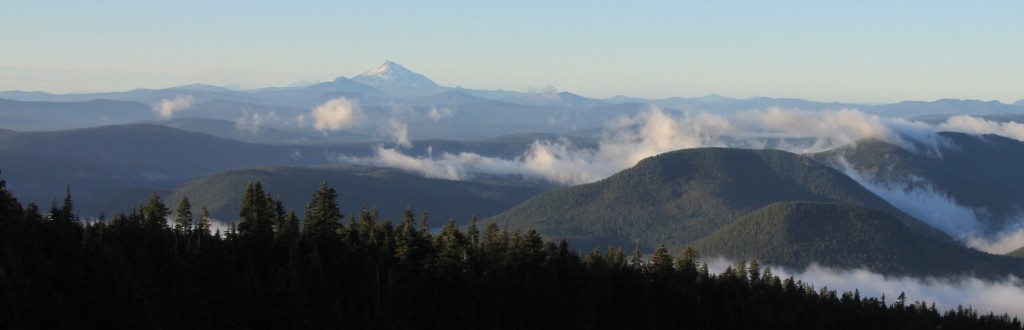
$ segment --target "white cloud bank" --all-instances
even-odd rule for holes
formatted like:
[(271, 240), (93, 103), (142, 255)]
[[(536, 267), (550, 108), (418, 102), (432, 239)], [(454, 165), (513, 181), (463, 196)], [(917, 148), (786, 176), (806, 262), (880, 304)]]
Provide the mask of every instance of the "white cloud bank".
[[(862, 139), (879, 139), (910, 147), (911, 143), (904, 140), (908, 137), (931, 146), (941, 145), (935, 129), (923, 123), (878, 117), (855, 110), (811, 111), (772, 109), (746, 112), (733, 116), (727, 116), (709, 113), (669, 112), (653, 106), (648, 111), (629, 117), (624, 116), (607, 123), (602, 139), (596, 148), (587, 149), (574, 146), (567, 140), (550, 142), (535, 141), (522, 156), (511, 159), (495, 159), (475, 154), (453, 154), (441, 153), (435, 157), (398, 157), (394, 150), (378, 149), (375, 156), (368, 158), (345, 158), (346, 161), (403, 168), (433, 177), (460, 180), (471, 178), (474, 173), (503, 174), (519, 174), (569, 185), (573, 185), (597, 181), (634, 165), (642, 159), (673, 150), (702, 147), (774, 148), (800, 153), (818, 152), (853, 143)], [(393, 122), (386, 129), (401, 146), (408, 138), (408, 131), (402, 132), (401, 127)], [(486, 164), (503, 164), (499, 167), (483, 166)]]
[[(325, 103), (314, 108), (309, 117), (313, 122), (313, 128), (323, 132), (345, 130), (361, 126), (365, 120), (365, 118), (356, 100), (350, 100), (344, 97), (340, 97), (328, 101)], [(300, 123), (304, 123), (306, 119), (305, 115), (296, 118)]]
[(994, 134), (1024, 141), (1024, 124), (1015, 122), (1006, 122), (1002, 123), (965, 115), (957, 115), (951, 117), (945, 122), (938, 125), (938, 128), (945, 131), (952, 131), (976, 134)]
[(427, 114), (432, 121), (436, 123), (442, 119), (447, 118), (453, 116), (454, 111), (447, 107), (441, 108), (431, 107)]
[(194, 97), (191, 95), (185, 95), (181, 96), (178, 96), (173, 99), (163, 99), (158, 103), (152, 107), (153, 111), (157, 113), (159, 117), (166, 119), (171, 117), (176, 112), (188, 109), (194, 101)]
[[(1024, 317), (1024, 282), (1012, 275), (1000, 280), (984, 280), (972, 277), (966, 277), (947, 279), (886, 276), (864, 269), (842, 270), (825, 267), (815, 264), (802, 271), (798, 271), (772, 266), (772, 273), (783, 279), (790, 277), (812, 285), (817, 291), (826, 287), (839, 293), (858, 290), (863, 298), (871, 297), (880, 298), (884, 295), (887, 304), (892, 305), (900, 293), (905, 293), (908, 304), (920, 301), (934, 303), (940, 314), (960, 306), (972, 307), (980, 313), (994, 312), (999, 315), (1005, 313), (1013, 316)], [(728, 266), (734, 266), (738, 263), (716, 257), (703, 261), (708, 263), (710, 272), (721, 273)]]
[[(825, 151), (867, 139), (883, 140), (912, 151), (940, 155), (943, 148), (956, 147), (937, 133), (944, 131), (996, 134), (1024, 140), (1024, 125), (1017, 123), (999, 123), (968, 116), (955, 116), (935, 126), (899, 118), (886, 118), (850, 109), (822, 111), (789, 110), (776, 108), (749, 111), (731, 115), (667, 111), (652, 106), (648, 111), (632, 116), (624, 116), (607, 123), (597, 148), (579, 148), (566, 139), (533, 142), (522, 155), (511, 159), (488, 157), (473, 153), (454, 154), (436, 150), (424, 157), (408, 156), (396, 149), (378, 147), (371, 157), (341, 157), (341, 161), (377, 166), (397, 168), (422, 174), (427, 177), (454, 180), (467, 180), (478, 174), (518, 175), (569, 185), (576, 185), (597, 181), (634, 165), (642, 159), (673, 150), (704, 147), (772, 148), (798, 153), (811, 153)], [(858, 172), (847, 167), (845, 172), (871, 191), (887, 200), (895, 206), (975, 248), (994, 253), (1004, 253), (1024, 245), (1023, 217), (1009, 223), (1007, 228), (988, 228), (979, 217), (985, 214), (984, 210), (973, 210), (957, 204), (945, 194), (919, 178), (905, 178), (907, 184), (876, 183), (868, 174)], [(410, 146), (407, 127), (392, 119), (385, 129), (400, 147)]]
[(380, 129), (386, 133), (387, 133), (398, 146), (404, 148), (411, 148), (412, 146), (409, 136), (408, 128), (408, 124), (393, 118), (388, 120), (387, 124)]

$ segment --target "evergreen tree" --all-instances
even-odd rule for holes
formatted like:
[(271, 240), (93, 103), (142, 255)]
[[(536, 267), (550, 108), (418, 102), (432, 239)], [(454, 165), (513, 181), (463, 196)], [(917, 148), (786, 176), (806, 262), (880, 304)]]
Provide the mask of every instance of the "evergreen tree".
[(311, 201), (307, 203), (302, 232), (303, 236), (311, 239), (318, 240), (334, 237), (343, 217), (339, 209), (337, 200), (338, 196), (336, 190), (329, 186), (326, 182), (322, 182), (319, 188), (314, 192)]
[(23, 210), (21, 205), (15, 197), (6, 187), (6, 181), (2, 178), (0, 178), (0, 228), (3, 228), (3, 224), (18, 220), (20, 220), (23, 216)]
[(277, 232), (284, 230), (287, 212), (279, 196), (278, 198), (273, 198), (267, 193), (267, 202), (268, 212), (272, 221), (272, 229), (275, 233), (275, 237), (279, 236)]
[(176, 211), (174, 230), (179, 235), (186, 235), (192, 231), (192, 226), (194, 221), (189, 200), (186, 196), (182, 196)]
[(419, 236), (428, 240), (431, 236), (428, 217), (428, 212), (424, 211), (420, 213), (419, 222)]
[(395, 257), (399, 264), (404, 265), (412, 265), (413, 261), (418, 259), (419, 255), (419, 235), (414, 226), (414, 213), (411, 209), (407, 208), (404, 214), (402, 222), (399, 225), (395, 234)]
[(649, 268), (650, 272), (656, 275), (662, 276), (666, 276), (672, 273), (673, 269), (673, 263), (672, 256), (668, 252), (667, 248), (663, 244), (658, 246), (651, 258)]
[(450, 219), (442, 229), (440, 233), (436, 238), (434, 245), (437, 249), (437, 262), (443, 272), (452, 272), (463, 267), (466, 255), (466, 241), (464, 236), (458, 229), (454, 221)]
[(289, 210), (286, 215), (283, 224), (276, 233), (275, 233), (280, 241), (287, 243), (291, 243), (297, 241), (300, 234), (299, 221), (294, 210)]
[(159, 230), (168, 228), (167, 217), (172, 213), (166, 206), (157, 194), (154, 193), (142, 210), (142, 219), (143, 225), (151, 230)]
[(643, 270), (645, 265), (642, 254), (640, 250), (640, 245), (638, 241), (635, 241), (633, 248), (632, 257), (629, 264), (630, 268), (637, 270)]
[(273, 221), (271, 212), (272, 208), (269, 204), (267, 195), (265, 194), (259, 181), (248, 182), (242, 197), (237, 228), (237, 234), (243, 238), (252, 238), (258, 241), (266, 242), (273, 237)]
[(492, 222), (486, 226), (481, 243), (480, 249), (482, 256), (487, 263), (494, 264), (498, 263), (498, 260), (502, 260), (508, 251), (509, 243), (509, 239), (506, 231), (499, 228), (497, 224)]
[(61, 210), (61, 214), (63, 217), (62, 221), (67, 222), (77, 222), (78, 218), (74, 210), (73, 202), (70, 191), (70, 187), (66, 186), (65, 196), (63, 200)]
[(207, 207), (203, 206), (200, 210), (200, 220), (196, 229), (200, 237), (201, 236), (210, 236), (211, 223), (209, 213)]
[(749, 279), (751, 283), (756, 283), (761, 281), (761, 273), (760, 266), (756, 258), (751, 260), (747, 268), (747, 271), (749, 275)]
[(466, 233), (470, 247), (475, 248), (479, 247), (479, 235), (480, 235), (477, 223), (477, 215), (473, 214), (470, 219), (467, 228)]
[(697, 269), (698, 265), (699, 257), (699, 252), (692, 247), (687, 247), (683, 252), (681, 258), (676, 260), (677, 268), (685, 273), (695, 273)]

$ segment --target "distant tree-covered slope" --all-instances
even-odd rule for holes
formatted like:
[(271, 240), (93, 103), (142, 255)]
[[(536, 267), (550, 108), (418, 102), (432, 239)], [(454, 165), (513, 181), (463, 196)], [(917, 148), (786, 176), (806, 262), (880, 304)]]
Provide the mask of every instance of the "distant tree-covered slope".
[(1018, 258), (1024, 258), (1024, 247), (1020, 247), (1022, 248), (1019, 248), (1004, 255)]
[[(267, 166), (315, 166), (339, 163), (339, 156), (370, 157), (381, 142), (327, 142), (312, 144), (277, 144), (294, 139), (295, 135), (265, 128), (253, 137), (270, 142), (280, 138), (275, 144), (257, 144), (154, 124), (142, 123), (45, 132), (0, 131), (0, 168), (8, 179), (11, 189), (28, 201), (48, 206), (51, 199), (59, 198), (67, 186), (72, 186), (80, 210), (85, 214), (124, 209), (126, 203), (145, 199), (154, 192), (176, 188), (188, 180), (225, 170)], [(523, 154), (535, 140), (551, 141), (563, 139), (553, 134), (522, 134), (467, 141), (433, 140), (414, 141), (412, 148), (403, 149), (403, 153), (418, 157), (448, 153), (473, 152), (484, 156), (512, 158)], [(164, 123), (201, 131), (222, 129), (225, 137), (238, 130), (228, 122), (208, 119), (187, 118)], [(580, 146), (593, 146), (593, 139), (565, 138)]]
[(225, 222), (237, 221), (242, 189), (251, 181), (261, 181), (266, 190), (280, 196), (281, 200), (288, 209), (302, 210), (309, 199), (308, 189), (324, 181), (337, 189), (342, 209), (347, 214), (357, 213), (361, 208), (379, 208), (382, 217), (399, 220), (402, 210), (408, 207), (427, 213), (437, 226), (450, 218), (464, 224), (473, 215), (483, 218), (503, 211), (545, 190), (548, 186), (538, 185), (464, 182), (426, 178), (396, 170), (357, 166), (338, 166), (326, 167), (272, 167), (223, 171), (196, 179), (186, 183), (169, 196), (167, 200), (176, 201), (182, 196), (187, 196), (193, 205), (207, 207), (212, 217)]
[(0, 139), (0, 167), (7, 178), (11, 189), (28, 201), (49, 206), (49, 201), (62, 195), (65, 187), (72, 186), (83, 212), (96, 214), (99, 210), (94, 207), (127, 190), (137, 188), (167, 188), (176, 186), (191, 178), (226, 169), (250, 166), (279, 165), (301, 165), (322, 164), (331, 160), (311, 147), (304, 149), (290, 147), (253, 144), (150, 124), (132, 124), (48, 132), (20, 132)]
[(40, 131), (86, 127), (104, 125), (121, 124), (150, 119), (156, 116), (150, 106), (143, 103), (102, 99), (93, 99), (88, 101), (68, 102), (32, 102), (18, 101), (0, 98), (0, 128), (21, 131)]
[(324, 137), (313, 134), (303, 134), (262, 126), (258, 123), (247, 123), (240, 121), (235, 121), (197, 117), (186, 117), (154, 122), (157, 124), (182, 130), (212, 135), (218, 137), (237, 140), (252, 143), (279, 144), (319, 142), (324, 141)]
[(13, 130), (1, 129), (0, 130), (0, 139), (2, 139), (6, 138), (10, 136), (16, 135), (18, 132)]
[(994, 229), (1000, 229), (1008, 218), (1016, 218), (1024, 209), (1024, 174), (1024, 142), (996, 135), (973, 135), (961, 133), (943, 132), (938, 135), (947, 142), (938, 149), (922, 147), (923, 151), (910, 151), (890, 143), (879, 141), (863, 141), (854, 145), (815, 155), (815, 159), (840, 168), (843, 160), (867, 178), (899, 188), (906, 187), (918, 187), (923, 183), (929, 184), (936, 190), (949, 196), (957, 204), (974, 209), (984, 210), (979, 218), (990, 223)]
[(567, 238), (586, 248), (609, 245), (628, 246), (638, 239), (643, 249), (650, 250), (662, 242), (670, 247), (679, 248), (705, 236), (740, 217), (774, 202), (797, 200), (861, 205), (892, 214), (915, 230), (941, 236), (929, 227), (906, 215), (841, 173), (805, 157), (782, 151), (704, 148), (675, 151), (645, 159), (633, 167), (606, 179), (594, 183), (545, 192), (489, 220), (508, 227), (535, 228), (548, 235)]
[(863, 267), (881, 274), (929, 276), (968, 275), (1000, 277), (1010, 274), (1024, 274), (1024, 261), (988, 254), (951, 242), (938, 240), (913, 232), (890, 214), (855, 205), (806, 202), (781, 202), (768, 205), (728, 225), (693, 244), (695, 248), (710, 256), (717, 255), (736, 260), (755, 258), (769, 264), (800, 268), (816, 263), (824, 266), (846, 269)]

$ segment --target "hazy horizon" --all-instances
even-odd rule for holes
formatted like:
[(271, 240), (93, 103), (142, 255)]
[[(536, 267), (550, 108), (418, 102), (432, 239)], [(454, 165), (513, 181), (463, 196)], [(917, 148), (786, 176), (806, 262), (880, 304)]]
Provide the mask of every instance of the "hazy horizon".
[(697, 97), (715, 94), (738, 98), (758, 96), (797, 98), (821, 101), (874, 103), (951, 98), (1015, 102), (1024, 98), (1018, 87), (1024, 85), (1024, 47), (1018, 41), (1024, 22), (1014, 15), (1024, 11), (1024, 2), (961, 3), (957, 2), (757, 3), (711, 3), (675, 2), (628, 4), (586, 2), (490, 4), (464, 2), (428, 3), (404, 2), (374, 3), (324, 2), (289, 4), (235, 2), (135, 3), (64, 3), (7, 3), (0, 6), (0, 42), (5, 45), (5, 56), (0, 62), (0, 90), (44, 91), (54, 93), (82, 93), (170, 87), (196, 83), (247, 88), (285, 86), (300, 81), (325, 81), (358, 75), (389, 59), (425, 75), (443, 86), (521, 91), (548, 86), (596, 99), (622, 95), (648, 98)]

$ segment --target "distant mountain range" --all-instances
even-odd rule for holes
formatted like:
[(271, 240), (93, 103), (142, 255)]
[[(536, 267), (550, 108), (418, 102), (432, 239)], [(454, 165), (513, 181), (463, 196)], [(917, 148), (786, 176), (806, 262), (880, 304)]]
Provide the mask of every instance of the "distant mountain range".
[[(906, 145), (868, 139), (816, 154), (798, 155), (783, 151), (703, 148), (674, 151), (648, 158), (604, 180), (569, 188), (520, 174), (477, 174), (462, 181), (431, 179), (397, 169), (342, 164), (338, 160), (377, 158), (385, 147), (398, 154), (388, 165), (409, 169), (431, 165), (439, 172), (499, 165), (544, 171), (570, 160), (574, 166), (606, 166), (607, 160), (585, 157), (624, 146), (606, 143), (661, 143), (659, 135), (699, 130), (703, 127), (639, 127), (635, 121), (657, 108), (669, 116), (688, 116), (703, 112), (740, 118), (748, 111), (776, 108), (809, 111), (858, 109), (870, 118), (923, 127), (965, 114), (985, 119), (978, 131), (1013, 131), (1024, 119), (1024, 100), (1012, 104), (972, 100), (910, 101), (877, 105), (760, 97), (738, 99), (720, 96), (650, 99), (622, 96), (603, 99), (590, 98), (549, 86), (523, 92), (446, 87), (397, 63), (389, 61), (357, 76), (326, 82), (243, 90), (201, 84), (92, 94), (58, 94), (18, 91), (0, 92), (0, 168), (9, 188), (24, 202), (35, 202), (45, 209), (69, 187), (82, 217), (127, 210), (156, 193), (173, 203), (185, 195), (226, 223), (235, 220), (242, 187), (251, 180), (261, 180), (269, 192), (286, 196), (285, 205), (300, 211), (312, 189), (325, 180), (340, 191), (343, 210), (349, 214), (363, 207), (378, 207), (385, 217), (394, 218), (406, 207), (429, 212), (436, 225), (452, 217), (462, 224), (473, 214), (508, 228), (533, 228), (552, 238), (568, 237), (577, 249), (640, 245), (646, 252), (663, 243), (675, 250), (695, 245), (709, 255), (762, 259), (773, 264), (802, 267), (814, 262), (837, 267), (864, 266), (881, 273), (907, 275), (1021, 274), (1019, 261), (968, 250), (911, 201), (898, 195), (923, 190), (971, 214), (948, 221), (961, 226), (977, 217), (988, 236), (1011, 229), (1024, 209), (1024, 171), (1024, 142), (1001, 136), (929, 131), (939, 145), (908, 139)], [(758, 140), (740, 146), (760, 149), (819, 143), (817, 137), (789, 136), (767, 129)], [(324, 128), (323, 121), (347, 121), (343, 128)], [(621, 127), (638, 128), (637, 136), (619, 135)], [(566, 148), (561, 155), (535, 147)], [(884, 195), (879, 186), (895, 191)]]
[[(879, 105), (811, 101), (796, 99), (759, 97), (735, 98), (712, 95), (706, 97), (649, 99), (621, 96), (604, 99), (590, 98), (549, 87), (523, 92), (496, 90), (479, 90), (439, 85), (427, 77), (392, 61), (387, 61), (380, 66), (351, 78), (339, 77), (333, 81), (292, 87), (273, 87), (245, 90), (198, 84), (179, 86), (163, 89), (138, 89), (129, 91), (85, 94), (53, 94), (42, 92), (0, 91), (0, 128), (22, 131), (53, 130), (166, 119), (158, 117), (155, 111), (146, 111), (146, 106), (155, 107), (162, 101), (188, 96), (192, 102), (174, 117), (203, 117), (235, 121), (254, 116), (265, 119), (259, 125), (295, 133), (310, 132), (309, 127), (296, 119), (301, 115), (308, 115), (311, 109), (332, 99), (343, 97), (357, 102), (370, 123), (395, 118), (409, 124), (410, 133), (420, 137), (449, 138), (475, 138), (527, 132), (564, 133), (595, 128), (613, 119), (634, 114), (650, 105), (690, 112), (734, 113), (754, 109), (773, 108), (815, 110), (855, 108), (867, 113), (890, 117), (912, 117), (934, 118), (956, 114), (986, 115), (1024, 115), (1024, 103), (1005, 104), (995, 101), (958, 100), (910, 101)], [(347, 131), (364, 139), (378, 133), (380, 128), (370, 124)], [(61, 113), (64, 120), (42, 114), (41, 108), (50, 113)], [(329, 136), (333, 139), (347, 139), (352, 136)], [(600, 111), (611, 107), (618, 111)]]

